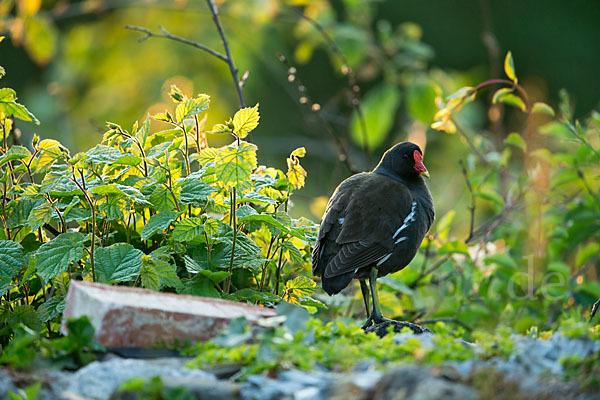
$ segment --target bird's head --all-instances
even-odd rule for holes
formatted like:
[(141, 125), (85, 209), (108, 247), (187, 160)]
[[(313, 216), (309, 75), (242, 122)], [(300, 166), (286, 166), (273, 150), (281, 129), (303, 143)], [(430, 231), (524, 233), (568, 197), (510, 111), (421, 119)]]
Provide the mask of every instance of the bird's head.
[(401, 142), (386, 151), (382, 157), (374, 172), (386, 175), (394, 175), (406, 180), (412, 180), (421, 175), (429, 178), (429, 173), (422, 161), (423, 154), (419, 146), (411, 142)]

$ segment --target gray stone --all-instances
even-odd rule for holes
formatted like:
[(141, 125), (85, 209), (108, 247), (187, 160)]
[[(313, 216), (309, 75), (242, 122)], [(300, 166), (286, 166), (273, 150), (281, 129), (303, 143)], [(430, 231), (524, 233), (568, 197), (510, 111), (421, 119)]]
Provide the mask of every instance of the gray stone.
[(420, 382), (415, 389), (410, 398), (412, 400), (475, 400), (478, 398), (477, 393), (474, 389), (466, 385), (460, 383), (452, 382), (443, 379), (432, 377), (428, 377)]
[(114, 358), (108, 361), (100, 362), (94, 362), (78, 370), (72, 377), (65, 393), (66, 396), (80, 396), (86, 398), (101, 400), (108, 399), (121, 383), (130, 378), (135, 378), (149, 379), (155, 376), (160, 376), (166, 384), (172, 379), (183, 378), (194, 378), (206, 381), (215, 381), (214, 376), (201, 370), (186, 368), (183, 364), (187, 361), (183, 359), (167, 359), (145, 360), (123, 359)]

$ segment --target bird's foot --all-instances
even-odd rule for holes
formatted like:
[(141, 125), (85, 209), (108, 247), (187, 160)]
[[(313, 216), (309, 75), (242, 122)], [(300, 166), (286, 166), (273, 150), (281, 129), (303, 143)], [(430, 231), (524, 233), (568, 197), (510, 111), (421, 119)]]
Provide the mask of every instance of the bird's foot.
[(373, 317), (374, 316), (369, 316), (369, 317), (361, 327), (361, 329), (365, 330), (371, 326), (375, 326), (379, 324), (387, 322), (391, 323), (395, 322), (397, 322), (392, 320), (385, 318), (381, 316), (377, 316)]
[(433, 333), (428, 328), (417, 325), (409, 322), (399, 321), (392, 320), (384, 318), (379, 319), (377, 322), (373, 321), (369, 318), (365, 324), (363, 329), (365, 333), (374, 332), (380, 337), (383, 337), (389, 333), (389, 327), (393, 325), (393, 333), (400, 333), (403, 328), (408, 328), (412, 330), (414, 334)]

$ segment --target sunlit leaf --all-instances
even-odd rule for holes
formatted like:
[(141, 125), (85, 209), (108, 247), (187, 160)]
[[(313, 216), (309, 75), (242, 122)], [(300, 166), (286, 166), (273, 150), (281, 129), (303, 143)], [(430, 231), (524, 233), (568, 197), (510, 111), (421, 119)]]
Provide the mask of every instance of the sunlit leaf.
[(24, 106), (16, 102), (17, 97), (15, 91), (9, 88), (0, 88), (0, 112), (4, 113), (7, 116), (13, 116), (16, 118), (26, 121), (31, 121), (39, 125), (39, 122), (35, 116)]
[(519, 108), (523, 111), (526, 111), (526, 106), (522, 99), (518, 96), (514, 94), (510, 93), (509, 94), (505, 94), (501, 96), (499, 100), (501, 103), (510, 105)]
[(253, 107), (244, 108), (236, 112), (233, 119), (233, 131), (236, 136), (243, 139), (253, 130), (258, 126), (260, 116), (258, 109), (258, 103)]
[(45, 224), (51, 220), (54, 210), (51, 204), (44, 202), (33, 209), (29, 215), (27, 222), (33, 232), (34, 232)]
[(222, 148), (215, 161), (215, 173), (217, 178), (227, 186), (235, 186), (240, 192), (249, 190), (251, 186), (250, 180), (252, 172), (257, 167), (256, 145), (241, 141), (239, 146), (235, 143)]
[(197, 98), (190, 99), (186, 99), (177, 105), (175, 113), (175, 122), (181, 122), (186, 119), (190, 118), (207, 109), (209, 105), (210, 97), (204, 94), (200, 94)]
[(542, 102), (535, 102), (532, 107), (531, 113), (541, 113), (553, 116), (555, 115), (554, 109), (547, 104)]
[(526, 144), (523, 138), (517, 133), (513, 132), (508, 135), (508, 136), (504, 141), (505, 144), (511, 145), (519, 148), (524, 151), (526, 151)]
[(213, 187), (202, 181), (198, 180), (189, 180), (182, 185), (180, 195), (180, 200), (182, 204), (190, 204), (194, 206), (199, 207), (203, 206), (209, 196), (216, 191)]
[(301, 188), (304, 186), (307, 173), (304, 169), (300, 164), (297, 159), (289, 158), (287, 159), (288, 171), (286, 175), (291, 185), (297, 189)]
[(509, 79), (511, 79), (515, 84), (519, 82), (518, 81), (515, 71), (514, 63), (511, 51), (509, 51), (506, 56), (505, 59), (504, 64), (504, 68), (505, 72)]
[(492, 98), (492, 103), (495, 104), (499, 102), (503, 96), (513, 93), (513, 89), (511, 88), (499, 88), (494, 94)]

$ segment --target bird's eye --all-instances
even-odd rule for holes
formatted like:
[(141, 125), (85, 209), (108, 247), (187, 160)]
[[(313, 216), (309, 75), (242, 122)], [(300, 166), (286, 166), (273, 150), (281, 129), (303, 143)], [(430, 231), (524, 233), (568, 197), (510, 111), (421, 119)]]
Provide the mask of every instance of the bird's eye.
[(406, 154), (402, 156), (404, 157), (404, 158), (408, 160), (409, 158), (410, 157)]

